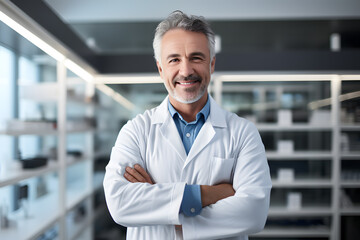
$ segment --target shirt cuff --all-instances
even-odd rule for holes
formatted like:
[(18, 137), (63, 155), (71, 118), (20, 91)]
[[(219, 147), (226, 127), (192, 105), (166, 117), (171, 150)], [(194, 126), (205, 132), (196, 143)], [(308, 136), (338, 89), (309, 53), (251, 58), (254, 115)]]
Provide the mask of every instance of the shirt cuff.
[(180, 212), (184, 213), (185, 215), (190, 217), (193, 216), (199, 215), (201, 213), (202, 207), (201, 194), (200, 185), (186, 185), (184, 191), (184, 193), (182, 201), (180, 208)]

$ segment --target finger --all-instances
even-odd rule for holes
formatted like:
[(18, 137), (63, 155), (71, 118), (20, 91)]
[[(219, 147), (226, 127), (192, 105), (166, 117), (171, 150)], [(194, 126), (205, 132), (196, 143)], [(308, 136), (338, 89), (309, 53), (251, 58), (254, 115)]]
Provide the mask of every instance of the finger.
[(136, 179), (138, 183), (139, 182), (146, 182), (145, 178), (136, 170), (135, 169), (130, 167), (126, 167), (126, 172)]
[(133, 167), (145, 178), (146, 182), (147, 182), (151, 184), (153, 184), (153, 183), (150, 176), (145, 170), (146, 169), (142, 168), (139, 164), (137, 164)]
[(132, 183), (134, 183), (138, 182), (132, 175), (126, 172), (124, 174), (125, 179)]

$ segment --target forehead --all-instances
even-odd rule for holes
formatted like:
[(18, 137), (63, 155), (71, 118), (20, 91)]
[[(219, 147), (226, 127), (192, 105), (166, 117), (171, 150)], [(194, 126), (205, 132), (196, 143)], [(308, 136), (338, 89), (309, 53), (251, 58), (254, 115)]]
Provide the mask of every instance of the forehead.
[(209, 54), (209, 49), (208, 42), (207, 38), (205, 34), (196, 32), (188, 31), (181, 29), (173, 29), (164, 34), (162, 41), (161, 48), (162, 56), (169, 54), (177, 53), (178, 54), (196, 52), (202, 52), (205, 54)]

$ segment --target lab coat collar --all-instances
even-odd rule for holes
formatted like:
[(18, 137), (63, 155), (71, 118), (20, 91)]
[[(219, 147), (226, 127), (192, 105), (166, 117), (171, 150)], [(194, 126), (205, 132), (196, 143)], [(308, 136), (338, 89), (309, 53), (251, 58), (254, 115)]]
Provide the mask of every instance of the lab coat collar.
[[(224, 111), (215, 101), (209, 94), (210, 102), (210, 114), (207, 121), (210, 121), (212, 126), (215, 127), (220, 127), (224, 128), (227, 127)], [(171, 118), (171, 115), (168, 110), (168, 101), (169, 103), (168, 96), (163, 100), (163, 101), (155, 110), (154, 114), (152, 118), (152, 124), (154, 124), (165, 123), (168, 118)]]

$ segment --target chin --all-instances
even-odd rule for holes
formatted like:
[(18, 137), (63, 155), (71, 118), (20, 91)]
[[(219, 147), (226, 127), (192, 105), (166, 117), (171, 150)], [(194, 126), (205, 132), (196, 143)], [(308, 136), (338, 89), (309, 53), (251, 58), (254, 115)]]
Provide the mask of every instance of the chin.
[(187, 104), (191, 104), (196, 102), (200, 100), (204, 94), (204, 93), (200, 94), (199, 94), (193, 97), (188, 98), (184, 98), (174, 94), (172, 96), (175, 100), (181, 103)]

